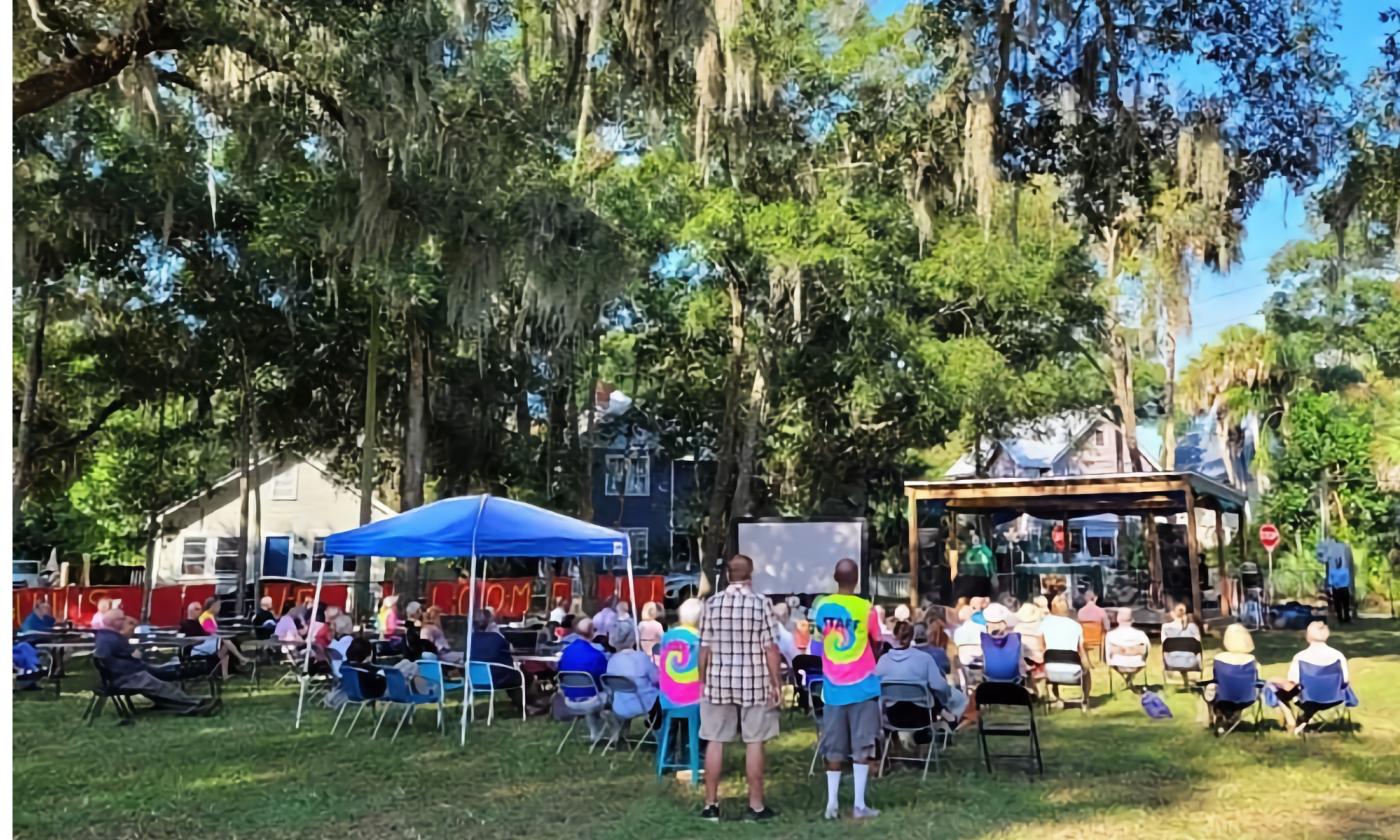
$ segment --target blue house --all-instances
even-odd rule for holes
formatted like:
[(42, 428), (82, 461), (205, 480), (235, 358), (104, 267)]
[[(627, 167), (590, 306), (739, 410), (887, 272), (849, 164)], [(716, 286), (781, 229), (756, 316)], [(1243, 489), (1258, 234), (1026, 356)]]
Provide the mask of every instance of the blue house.
[(690, 456), (673, 457), (663, 449), (656, 424), (621, 391), (600, 383), (596, 393), (591, 439), (587, 437), (587, 417), (580, 418), (580, 433), (589, 440), (593, 467), (593, 523), (628, 533), (636, 566), (657, 570), (683, 566), (698, 557), (699, 521), (706, 498), (702, 485), (713, 472), (713, 463)]

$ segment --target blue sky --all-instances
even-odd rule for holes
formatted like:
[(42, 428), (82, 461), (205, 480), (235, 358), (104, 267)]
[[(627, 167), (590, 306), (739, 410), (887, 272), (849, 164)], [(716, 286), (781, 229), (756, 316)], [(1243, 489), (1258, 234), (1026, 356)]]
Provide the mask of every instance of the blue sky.
[[(1239, 323), (1263, 326), (1262, 307), (1274, 290), (1268, 283), (1265, 270), (1271, 257), (1287, 242), (1308, 237), (1307, 196), (1294, 193), (1289, 186), (1276, 178), (1268, 184), (1246, 219), (1241, 261), (1226, 275), (1203, 270), (1198, 273), (1192, 307), (1194, 329), (1181, 348), (1179, 364), (1183, 364), (1226, 327)], [(1340, 0), (1341, 10), (1331, 49), (1340, 56), (1350, 83), (1359, 83), (1379, 61), (1383, 31), (1377, 20), (1378, 11), (1391, 4), (1375, 0)], [(908, 0), (868, 0), (876, 18), (885, 17), (903, 8)]]

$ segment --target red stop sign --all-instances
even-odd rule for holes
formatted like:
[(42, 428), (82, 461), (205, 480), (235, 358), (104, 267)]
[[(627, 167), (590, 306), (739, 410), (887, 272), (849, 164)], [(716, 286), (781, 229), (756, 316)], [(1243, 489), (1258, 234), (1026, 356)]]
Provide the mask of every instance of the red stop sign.
[(1281, 536), (1277, 527), (1271, 523), (1264, 523), (1259, 530), (1259, 539), (1262, 546), (1269, 552), (1274, 551), (1281, 541)]
[(1057, 551), (1064, 552), (1066, 544), (1066, 533), (1062, 524), (1056, 524), (1052, 530), (1052, 541)]

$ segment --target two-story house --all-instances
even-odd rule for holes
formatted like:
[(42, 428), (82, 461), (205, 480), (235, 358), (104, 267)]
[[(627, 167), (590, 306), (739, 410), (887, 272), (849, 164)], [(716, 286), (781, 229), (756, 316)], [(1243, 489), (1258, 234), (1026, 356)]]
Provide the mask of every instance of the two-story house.
[(703, 485), (711, 474), (712, 463), (692, 456), (672, 457), (661, 445), (655, 423), (623, 392), (601, 382), (596, 390), (591, 437), (587, 437), (588, 417), (580, 417), (580, 433), (589, 440), (594, 476), (592, 490), (593, 522), (629, 534), (636, 566), (663, 569), (683, 564), (698, 555), (697, 506), (705, 501)]

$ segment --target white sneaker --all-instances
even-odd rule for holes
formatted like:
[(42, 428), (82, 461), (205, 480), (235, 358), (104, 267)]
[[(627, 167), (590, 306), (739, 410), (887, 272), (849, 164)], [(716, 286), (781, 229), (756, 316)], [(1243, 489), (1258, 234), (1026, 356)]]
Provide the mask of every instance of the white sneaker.
[(828, 807), (824, 813), (824, 820), (831, 821), (838, 820), (840, 815), (839, 807)]
[(858, 820), (865, 819), (872, 819), (880, 815), (880, 811), (872, 807), (868, 806), (864, 808), (857, 807), (853, 811), (853, 818)]

